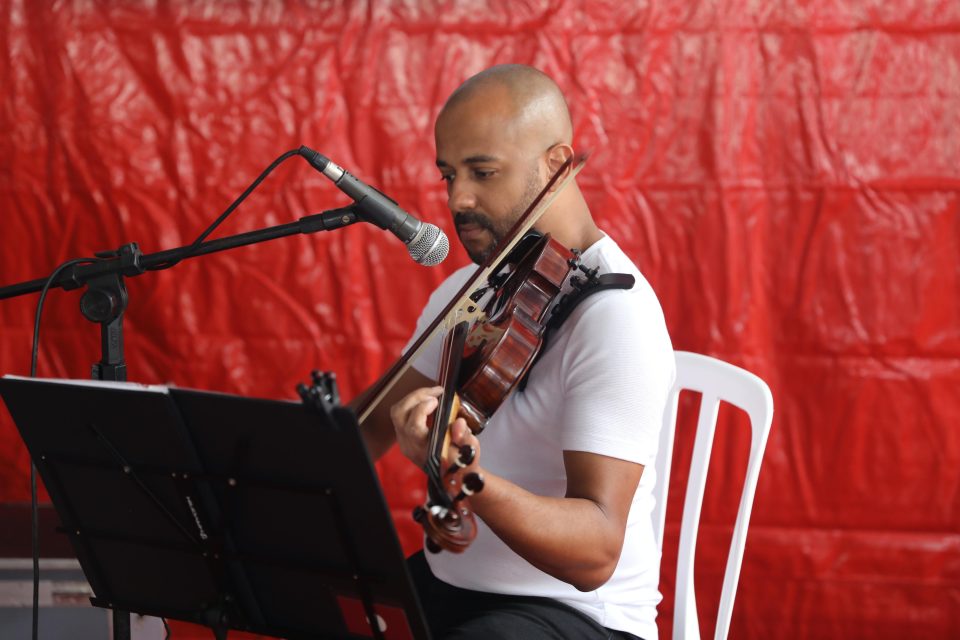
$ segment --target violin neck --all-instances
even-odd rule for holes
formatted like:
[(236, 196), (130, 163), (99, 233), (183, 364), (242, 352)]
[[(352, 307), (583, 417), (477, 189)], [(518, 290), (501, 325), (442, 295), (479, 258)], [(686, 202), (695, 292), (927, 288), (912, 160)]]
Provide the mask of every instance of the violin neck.
[(434, 414), (433, 427), (430, 434), (426, 467), (427, 474), (435, 477), (439, 481), (443, 458), (449, 445), (449, 425), (456, 419), (459, 408), (459, 402), (456, 393), (469, 322), (461, 321), (445, 334), (441, 360), (439, 385), (443, 387), (438, 406)]

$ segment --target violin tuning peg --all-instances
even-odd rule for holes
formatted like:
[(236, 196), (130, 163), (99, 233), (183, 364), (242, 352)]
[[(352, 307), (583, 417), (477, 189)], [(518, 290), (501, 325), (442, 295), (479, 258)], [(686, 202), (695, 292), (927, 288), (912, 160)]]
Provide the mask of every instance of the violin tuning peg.
[(463, 485), (469, 490), (471, 495), (475, 493), (479, 493), (483, 488), (485, 483), (482, 475), (476, 472), (467, 474), (464, 478)]
[(445, 472), (444, 475), (453, 475), (470, 464), (475, 457), (476, 453), (475, 449), (470, 445), (465, 445), (458, 447), (459, 453)]
[[(456, 466), (459, 468), (463, 468), (470, 465), (476, 457), (476, 450), (474, 446), (470, 445), (464, 445), (459, 447), (459, 454), (455, 461)], [(456, 470), (451, 467), (451, 470)]]
[(454, 498), (454, 502), (458, 502), (483, 490), (484, 482), (482, 475), (475, 473), (469, 473), (464, 477), (459, 494)]
[(435, 554), (440, 552), (444, 549), (435, 541), (432, 538), (428, 537), (425, 540), (425, 548), (431, 553)]

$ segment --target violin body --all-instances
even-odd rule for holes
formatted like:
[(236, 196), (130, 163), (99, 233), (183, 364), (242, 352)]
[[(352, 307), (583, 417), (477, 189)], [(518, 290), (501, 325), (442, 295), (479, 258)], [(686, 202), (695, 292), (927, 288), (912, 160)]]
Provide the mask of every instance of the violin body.
[(460, 414), (474, 433), (481, 433), (488, 420), (526, 374), (542, 344), (547, 309), (558, 294), (575, 261), (575, 254), (547, 235), (527, 238), (519, 244), (504, 262), (512, 268), (485, 308), (486, 319), (473, 325), (467, 336), (458, 387), (461, 405)]

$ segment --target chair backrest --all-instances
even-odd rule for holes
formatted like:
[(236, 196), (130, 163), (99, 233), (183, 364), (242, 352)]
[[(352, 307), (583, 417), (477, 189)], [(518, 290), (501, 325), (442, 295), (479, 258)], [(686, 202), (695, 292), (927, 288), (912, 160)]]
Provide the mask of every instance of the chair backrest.
[(751, 442), (746, 474), (725, 571), (717, 619), (715, 639), (724, 640), (728, 633), (744, 550), (746, 535), (763, 455), (772, 422), (773, 402), (769, 388), (763, 380), (748, 371), (714, 358), (698, 354), (676, 351), (677, 379), (668, 399), (655, 467), (657, 471), (657, 485), (654, 491), (653, 525), (658, 547), (662, 552), (666, 507), (679, 395), (681, 390), (701, 391), (702, 397), (681, 523), (677, 568), (673, 636), (675, 640), (700, 639), (694, 584), (694, 568), (695, 548), (707, 473), (720, 403), (726, 402), (742, 409), (750, 416)]

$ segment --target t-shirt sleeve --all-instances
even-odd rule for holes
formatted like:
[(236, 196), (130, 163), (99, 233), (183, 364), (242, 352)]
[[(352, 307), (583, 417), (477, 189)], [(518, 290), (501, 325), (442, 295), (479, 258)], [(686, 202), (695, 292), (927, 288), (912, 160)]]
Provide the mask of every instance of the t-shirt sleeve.
[[(460, 269), (452, 274), (434, 290), (419, 317), (414, 332), (403, 350), (405, 354), (420, 336), (430, 325), (443, 310), (450, 301), (460, 290), (475, 270), (475, 265)], [(434, 380), (438, 379), (439, 371), (439, 365), (443, 343), (442, 334), (439, 334), (426, 343), (417, 358), (411, 361), (411, 366), (424, 375)]]
[(660, 308), (655, 299), (645, 301), (645, 296), (611, 292), (584, 303), (567, 321), (576, 321), (565, 353), (563, 375), (564, 407), (561, 418), (561, 445), (563, 449), (590, 452), (648, 465), (654, 464), (667, 395), (675, 377), (675, 360)]
[[(439, 375), (439, 367), (442, 345), (442, 339), (435, 337), (424, 345), (419, 355), (411, 361), (411, 366), (422, 374), (433, 380), (437, 379)], [(416, 329), (404, 349), (405, 353), (428, 327), (435, 317), (430, 311), (431, 306), (429, 303), (418, 319)]]

